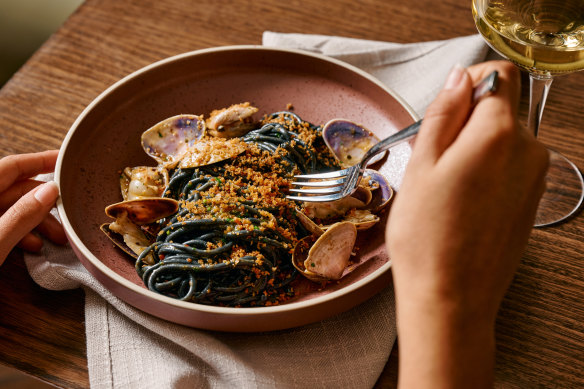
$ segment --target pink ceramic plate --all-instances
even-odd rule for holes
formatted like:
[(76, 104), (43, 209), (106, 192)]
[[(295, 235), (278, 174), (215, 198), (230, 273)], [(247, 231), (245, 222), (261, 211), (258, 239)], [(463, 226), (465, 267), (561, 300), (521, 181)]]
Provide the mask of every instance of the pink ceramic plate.
[[(382, 138), (411, 123), (416, 116), (402, 100), (372, 77), (358, 69), (336, 60), (306, 52), (251, 46), (235, 46), (209, 49), (179, 55), (150, 65), (124, 78), (106, 90), (85, 109), (75, 122), (64, 140), (57, 165), (56, 178), (61, 190), (58, 210), (72, 246), (83, 265), (112, 293), (128, 303), (148, 313), (173, 322), (204, 329), (244, 332), (274, 330), (297, 326), (317, 321), (346, 310), (364, 301), (388, 285), (390, 277), (390, 263), (384, 248), (384, 222), (367, 232), (367, 239), (358, 240), (358, 266), (348, 275), (323, 290), (306, 286), (301, 297), (280, 306), (248, 308), (231, 308), (199, 305), (175, 300), (147, 290), (135, 272), (133, 261), (116, 248), (99, 229), (99, 225), (110, 220), (104, 213), (105, 206), (121, 200), (117, 173), (126, 166), (156, 165), (141, 149), (140, 134), (162, 119), (182, 113), (203, 114), (236, 103), (248, 101), (260, 109), (260, 114), (283, 110), (290, 104), (301, 118), (316, 124), (322, 124), (332, 118), (346, 118), (362, 124)], [(380, 170), (387, 175), (394, 186), (398, 186), (409, 155), (409, 145), (402, 145), (394, 150)]]

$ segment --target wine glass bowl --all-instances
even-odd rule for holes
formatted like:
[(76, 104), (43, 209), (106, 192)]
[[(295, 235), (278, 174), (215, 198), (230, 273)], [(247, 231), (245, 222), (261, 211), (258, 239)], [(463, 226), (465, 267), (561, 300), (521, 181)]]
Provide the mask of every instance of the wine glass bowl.
[(520, 67), (531, 73), (545, 77), (566, 73), (584, 69), (584, 0), (473, 0), (473, 13), (478, 30), (494, 50)]
[[(584, 70), (584, 0), (472, 0), (472, 11), (477, 28), (490, 47), (528, 73), (530, 81), (530, 97), (527, 127), (537, 137), (547, 96), (554, 76)], [(565, 220), (578, 211), (584, 199), (584, 180), (578, 167), (561, 154), (548, 148), (550, 156), (550, 167), (546, 176), (546, 189), (540, 201), (535, 222), (536, 227), (548, 226)]]

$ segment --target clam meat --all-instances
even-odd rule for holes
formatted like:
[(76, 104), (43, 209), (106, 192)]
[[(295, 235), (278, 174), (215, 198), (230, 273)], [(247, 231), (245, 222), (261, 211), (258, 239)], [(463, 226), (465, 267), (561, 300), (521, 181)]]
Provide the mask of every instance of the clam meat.
[(206, 121), (206, 125), (209, 131), (210, 135), (223, 138), (230, 138), (239, 137), (254, 129), (256, 125), (251, 117), (259, 110), (255, 107), (251, 106), (249, 102), (244, 102), (246, 103), (234, 104), (227, 108), (212, 111), (209, 118)]
[(165, 188), (168, 183), (168, 172), (165, 168), (155, 167), (140, 166), (132, 168), (128, 167), (123, 170), (120, 176), (120, 184), (123, 200), (133, 200), (148, 197), (161, 197)]
[(233, 138), (229, 139), (209, 137), (208, 136), (201, 139), (188, 149), (181, 160), (178, 165), (181, 168), (187, 168), (198, 167), (215, 163), (225, 160), (233, 158), (242, 153), (250, 146), (239, 138)]
[(150, 240), (139, 226), (131, 222), (126, 214), (122, 214), (115, 221), (107, 225), (107, 230), (102, 227), (102, 231), (119, 247), (120, 247), (127, 252), (129, 251), (123, 246), (119, 240), (120, 236), (124, 245), (131, 251), (129, 253), (135, 258), (150, 245)]

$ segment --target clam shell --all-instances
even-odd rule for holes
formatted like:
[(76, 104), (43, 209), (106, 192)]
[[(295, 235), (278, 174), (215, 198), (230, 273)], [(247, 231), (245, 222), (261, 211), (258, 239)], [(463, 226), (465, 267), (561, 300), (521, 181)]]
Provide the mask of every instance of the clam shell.
[[(380, 218), (369, 210), (365, 209), (359, 210), (357, 209), (352, 211), (343, 218), (343, 221), (349, 222), (355, 225), (357, 230), (362, 231), (370, 228), (380, 221)], [(323, 226), (323, 229), (328, 230), (331, 226)]]
[(107, 216), (117, 219), (121, 217), (125, 214), (130, 221), (138, 226), (152, 223), (157, 220), (171, 215), (177, 212), (178, 208), (178, 203), (176, 200), (168, 198), (143, 198), (139, 199), (125, 201), (109, 205), (104, 209)]
[(174, 167), (192, 145), (205, 135), (205, 124), (201, 116), (186, 114), (182, 114), (168, 118), (156, 124), (142, 134), (141, 140), (144, 151), (161, 165), (169, 169)]
[(321, 236), (324, 232), (324, 230), (319, 226), (311, 219), (303, 213), (300, 209), (296, 209), (296, 215), (301, 224), (312, 234), (316, 236)]
[[(130, 221), (124, 214), (114, 222), (107, 224), (103, 224), (99, 227), (111, 241), (118, 247), (133, 258), (137, 259), (138, 257), (152, 242), (141, 228)], [(150, 264), (155, 263), (151, 253), (148, 253), (145, 258), (144, 261)]]
[[(361, 125), (346, 119), (332, 119), (323, 126), (323, 138), (326, 144), (335, 156), (343, 168), (352, 166), (359, 162), (367, 151), (374, 145), (380, 141), (373, 133)], [(374, 156), (369, 162), (368, 165), (374, 164), (384, 158), (387, 152)]]
[(377, 171), (370, 169), (366, 169), (364, 173), (364, 177), (368, 177), (370, 181), (371, 191), (372, 196), (371, 200), (367, 206), (367, 209), (376, 212), (384, 208), (389, 205), (394, 195), (394, 191), (386, 177)]
[(100, 226), (100, 230), (119, 248), (134, 259), (138, 259), (138, 255), (125, 243), (122, 235), (117, 233), (113, 231), (109, 228), (110, 223), (105, 223)]
[(362, 187), (358, 187), (354, 193), (341, 199), (328, 202), (305, 202), (303, 206), (304, 212), (309, 218), (318, 219), (328, 219), (344, 215), (350, 210), (355, 208), (360, 209), (366, 207), (370, 202), (372, 198), (372, 193), (368, 188)]
[[(342, 199), (330, 202), (305, 202), (303, 215), (308, 219), (321, 219), (326, 223), (327, 219), (337, 219), (342, 216), (343, 221), (352, 222), (359, 231), (369, 229), (381, 220), (375, 213), (388, 206), (393, 197), (394, 192), (386, 178), (380, 173), (371, 169), (366, 169), (365, 173), (360, 185), (353, 194)], [(321, 229), (327, 231), (331, 226), (331, 224), (326, 224), (318, 226)]]
[(348, 264), (356, 239), (357, 231), (354, 225), (349, 222), (339, 222), (331, 226), (324, 234), (317, 238), (313, 236), (306, 237), (300, 240), (295, 247), (293, 255), (293, 264), (306, 278), (318, 282), (322, 282), (330, 280), (337, 280), (341, 278), (344, 271)]
[(317, 274), (311, 272), (306, 269), (304, 263), (308, 255), (310, 248), (314, 243), (318, 237), (311, 235), (299, 240), (295, 245), (292, 257), (292, 263), (295, 268), (305, 277), (311, 281), (324, 283), (329, 280)]

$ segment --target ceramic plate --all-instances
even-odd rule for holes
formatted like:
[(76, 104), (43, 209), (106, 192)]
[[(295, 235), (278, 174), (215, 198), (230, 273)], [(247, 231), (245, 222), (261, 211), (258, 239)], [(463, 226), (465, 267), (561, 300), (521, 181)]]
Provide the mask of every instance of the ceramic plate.
[[(79, 116), (64, 139), (57, 165), (56, 178), (61, 190), (58, 210), (73, 249), (83, 264), (111, 293), (139, 309), (172, 322), (203, 329), (244, 332), (284, 329), (317, 321), (349, 309), (369, 298), (390, 283), (390, 262), (384, 248), (384, 220), (359, 238), (357, 264), (351, 273), (325, 288), (305, 287), (301, 296), (280, 306), (244, 308), (232, 308), (201, 305), (179, 301), (147, 290), (135, 272), (133, 261), (114, 246), (99, 229), (100, 224), (111, 220), (103, 213), (106, 205), (120, 201), (118, 174), (125, 166), (156, 165), (141, 149), (140, 133), (163, 119), (182, 113), (202, 114), (237, 103), (248, 101), (260, 109), (259, 115), (284, 110), (290, 104), (300, 117), (315, 124), (322, 124), (332, 118), (346, 118), (362, 124), (382, 138), (413, 122), (415, 114), (398, 96), (367, 74), (342, 62), (312, 53), (252, 46), (230, 46), (190, 52), (154, 63), (122, 79), (98, 96)], [(387, 176), (394, 187), (398, 187), (409, 156), (410, 146), (403, 144), (395, 148), (379, 170)]]

